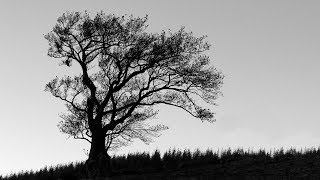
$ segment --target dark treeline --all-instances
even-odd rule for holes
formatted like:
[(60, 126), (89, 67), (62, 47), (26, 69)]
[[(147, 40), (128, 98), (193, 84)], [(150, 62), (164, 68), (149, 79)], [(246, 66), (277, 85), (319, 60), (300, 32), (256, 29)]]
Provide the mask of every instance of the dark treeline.
[[(218, 152), (213, 152), (211, 149), (204, 152), (197, 150), (193, 152), (189, 150), (179, 151), (181, 150), (170, 150), (161, 155), (157, 149), (153, 154), (145, 153), (137, 153), (112, 157), (111, 161), (112, 173), (108, 179), (188, 179), (192, 177), (198, 179), (210, 179), (237, 178), (241, 177), (245, 179), (274, 179), (279, 177), (283, 179), (308, 178), (316, 179), (320, 178), (320, 148), (316, 149), (298, 150), (292, 149), (285, 151), (282, 149), (268, 152), (264, 150), (254, 151), (240, 149), (233, 151), (231, 149)], [(21, 179), (26, 180), (33, 179), (54, 180), (59, 179), (63, 180), (82, 179), (86, 178), (84, 161), (77, 163), (71, 163), (67, 165), (60, 165), (53, 167), (46, 167), (38, 171), (23, 172), (3, 177), (0, 176), (0, 180), (14, 180)]]

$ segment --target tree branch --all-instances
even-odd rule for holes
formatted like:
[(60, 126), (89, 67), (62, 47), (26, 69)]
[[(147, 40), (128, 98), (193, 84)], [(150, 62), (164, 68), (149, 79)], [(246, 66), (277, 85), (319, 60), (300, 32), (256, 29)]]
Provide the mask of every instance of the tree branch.
[(184, 110), (194, 117), (198, 118), (198, 116), (194, 114), (190, 111), (188, 110), (184, 107), (180, 105), (174, 104), (168, 102), (162, 101), (155, 101), (151, 103), (139, 103), (139, 105), (147, 106), (151, 106), (159, 104), (164, 104), (174, 106), (180, 108)]
[(82, 109), (78, 107), (71, 101), (67, 100), (67, 99), (62, 97), (58, 95), (53, 94), (53, 96), (58, 98), (70, 104), (71, 106), (72, 104), (72, 108), (73, 107), (79, 111), (87, 113), (85, 112), (88, 112), (84, 109)]

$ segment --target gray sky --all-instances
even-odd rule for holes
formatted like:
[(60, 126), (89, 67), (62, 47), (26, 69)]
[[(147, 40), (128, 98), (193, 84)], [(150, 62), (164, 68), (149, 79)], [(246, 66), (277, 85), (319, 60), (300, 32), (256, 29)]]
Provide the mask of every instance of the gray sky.
[(152, 151), (158, 148), (162, 151), (172, 148), (208, 149), (230, 148), (259, 149), (288, 148), (292, 147), (301, 148), (318, 147), (320, 143), (320, 117), (319, 113), (320, 91), (320, 20), (320, 1), (274, 0), (234, 0), (160, 1), (145, 0), (127, 1), (74, 1), (58, 0), (52, 1), (38, 0), (28, 1), (0, 0), (0, 61), (2, 65), (0, 73), (0, 143), (0, 174), (40, 168), (47, 165), (85, 160), (86, 156), (83, 149), (88, 149), (90, 145), (83, 141), (74, 140), (60, 133), (56, 125), (61, 120), (57, 114), (65, 112), (64, 103), (43, 91), (46, 83), (57, 75), (63, 75), (73, 69), (58, 66), (58, 61), (47, 56), (48, 45), (43, 35), (49, 32), (55, 24), (58, 17), (65, 11), (82, 11), (87, 10), (93, 14), (99, 11), (121, 15), (125, 14), (137, 16), (149, 15), (149, 31), (156, 32), (163, 30), (176, 30), (184, 25), (188, 31), (193, 31), (195, 36), (208, 35), (207, 39), (212, 45), (209, 54), (214, 65), (223, 72), (226, 77), (222, 91), (224, 95), (216, 102), (220, 105), (215, 107), (217, 122), (210, 124), (191, 117), (186, 113), (178, 109), (161, 106), (157, 121), (168, 125), (170, 129), (148, 146), (138, 142), (118, 152), (118, 154), (139, 151)]

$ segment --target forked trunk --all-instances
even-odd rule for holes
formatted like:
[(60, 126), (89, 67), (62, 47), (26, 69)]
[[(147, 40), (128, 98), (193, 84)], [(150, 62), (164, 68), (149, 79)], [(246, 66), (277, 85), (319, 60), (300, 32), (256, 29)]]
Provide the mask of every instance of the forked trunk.
[(96, 134), (92, 134), (92, 139), (90, 151), (88, 160), (86, 162), (86, 167), (87, 173), (89, 178), (105, 177), (109, 175), (110, 175), (110, 157), (107, 152), (105, 148), (105, 138), (102, 133), (98, 134), (97, 132)]

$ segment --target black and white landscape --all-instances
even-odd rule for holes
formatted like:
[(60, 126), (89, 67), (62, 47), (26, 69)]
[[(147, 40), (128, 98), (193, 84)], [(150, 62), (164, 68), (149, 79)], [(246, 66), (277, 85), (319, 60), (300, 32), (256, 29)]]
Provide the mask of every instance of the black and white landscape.
[[(166, 37), (183, 30), (185, 37), (206, 37), (203, 42), (197, 41), (193, 42), (203, 45), (198, 47), (202, 54), (208, 56), (208, 65), (217, 68), (212, 71), (216, 79), (208, 79), (207, 85), (215, 81), (217, 96), (213, 99), (216, 106), (199, 100), (200, 106), (211, 111), (213, 115), (187, 107), (183, 108), (166, 104), (157, 105), (155, 109), (158, 113), (150, 119), (146, 121), (148, 125), (163, 124), (159, 137), (151, 137), (149, 144), (145, 144), (139, 137), (129, 144), (117, 144), (120, 148), (108, 149), (108, 154), (119, 159), (129, 153), (150, 153), (150, 157), (158, 149), (163, 157), (166, 151), (175, 149), (181, 151), (181, 156), (175, 154), (171, 156), (181, 158), (184, 150), (195, 152), (199, 149), (208, 159), (200, 163), (209, 163), (220, 173), (220, 162), (231, 168), (230, 172), (234, 173), (232, 167), (248, 163), (238, 159), (231, 152), (250, 157), (245, 152), (259, 153), (259, 162), (274, 163), (280, 167), (279, 174), (283, 172), (294, 173), (289, 169), (285, 170), (287, 166), (309, 167), (301, 173), (310, 174), (320, 165), (307, 156), (319, 157), (317, 149), (320, 144), (320, 134), (319, 128), (320, 76), (320, 20), (320, 3), (316, 1), (298, 1), (294, 0), (266, 1), (243, 0), (239, 1), (179, 1), (124, 1), (97, 0), (93, 2), (89, 1), (42, 1), (38, 0), (22, 1), (13, 1), (5, 0), (0, 2), (0, 49), (2, 66), (0, 73), (1, 91), (0, 100), (0, 175), (4, 176), (22, 171), (36, 171), (42, 168), (75, 162), (83, 162), (87, 160), (91, 145), (85, 140), (75, 140), (66, 133), (61, 132), (61, 116), (69, 110), (65, 106), (66, 101), (53, 92), (54, 88), (49, 88), (47, 84), (57, 77), (62, 78), (67, 76), (74, 77), (84, 72), (81, 63), (67, 61), (48, 52), (50, 39), (48, 35), (57, 23), (57, 19), (68, 13), (80, 12), (93, 18), (102, 12), (113, 17), (128, 19), (132, 18), (147, 18), (145, 33), (158, 33), (159, 43), (162, 32), (166, 32)], [(186, 175), (183, 168), (194, 167), (184, 162), (172, 162), (172, 168), (167, 161), (162, 160), (161, 168), (182, 169), (182, 175)], [(239, 173), (263, 171), (263, 168), (271, 170), (273, 166), (266, 165), (258, 170), (247, 168)], [(230, 152), (227, 157), (232, 157), (233, 165), (227, 164), (228, 160), (221, 158), (221, 152)], [(285, 158), (274, 159), (274, 153), (284, 157), (285, 151), (289, 157), (296, 157), (287, 162)], [(116, 176), (122, 173), (131, 174), (118, 166), (115, 172)], [(90, 83), (84, 84), (91, 94)], [(212, 154), (205, 155), (207, 148)], [(156, 173), (152, 171), (151, 176), (156, 177)], [(167, 50), (163, 54), (170, 54), (166, 45)], [(207, 47), (206, 42), (212, 46)]]

